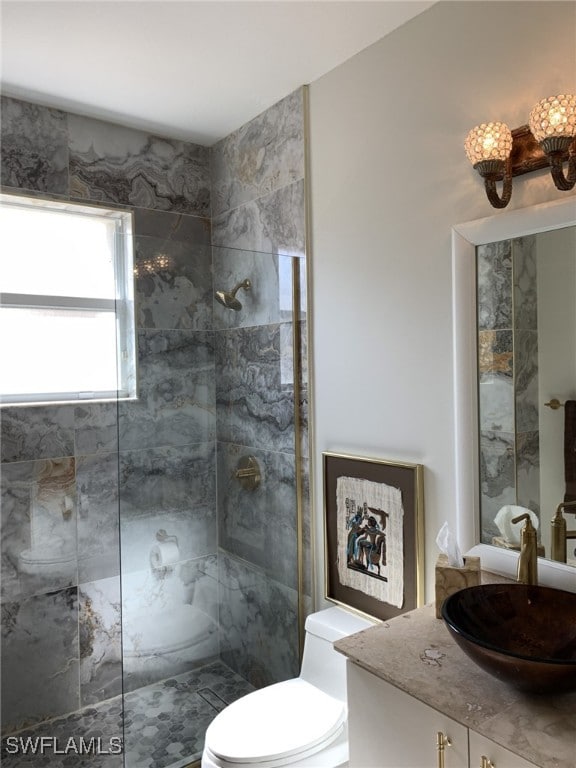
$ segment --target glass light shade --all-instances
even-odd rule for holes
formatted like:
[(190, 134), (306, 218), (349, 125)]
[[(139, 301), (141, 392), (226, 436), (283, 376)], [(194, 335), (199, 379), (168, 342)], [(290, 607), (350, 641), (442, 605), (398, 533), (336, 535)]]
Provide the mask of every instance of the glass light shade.
[(475, 127), (468, 134), (465, 141), (465, 148), (469, 161), (474, 165), (480, 162), (488, 160), (499, 160), (506, 161), (511, 152), (512, 146), (512, 134), (510, 129), (505, 123), (497, 122), (488, 122)]
[(529, 118), (529, 124), (530, 130), (538, 142), (551, 137), (564, 137), (568, 138), (576, 136), (576, 95), (556, 95), (542, 100), (532, 108)]

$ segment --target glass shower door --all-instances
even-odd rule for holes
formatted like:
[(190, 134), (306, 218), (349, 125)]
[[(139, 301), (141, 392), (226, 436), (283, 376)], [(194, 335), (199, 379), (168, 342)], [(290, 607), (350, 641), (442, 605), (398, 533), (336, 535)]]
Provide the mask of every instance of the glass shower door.
[[(146, 297), (147, 321), (139, 331), (139, 401), (119, 407), (119, 464), (122, 570), (123, 679), (125, 720), (125, 765), (129, 768), (181, 768), (200, 759), (207, 725), (227, 704), (258, 687), (297, 675), (299, 666), (298, 488), (295, 437), (293, 334), (295, 271), (292, 258), (237, 250), (212, 248), (208, 265), (204, 249), (189, 248), (186, 260), (174, 262), (172, 275), (161, 275)], [(174, 305), (183, 281), (191, 282), (206, 271), (209, 281), (196, 306), (194, 318), (184, 327)], [(247, 278), (251, 285), (236, 292), (238, 307), (232, 309), (216, 301), (216, 291), (229, 292)], [(238, 472), (249, 458), (258, 464), (260, 478), (256, 484)], [(148, 260), (155, 244), (151, 237), (143, 252)]]

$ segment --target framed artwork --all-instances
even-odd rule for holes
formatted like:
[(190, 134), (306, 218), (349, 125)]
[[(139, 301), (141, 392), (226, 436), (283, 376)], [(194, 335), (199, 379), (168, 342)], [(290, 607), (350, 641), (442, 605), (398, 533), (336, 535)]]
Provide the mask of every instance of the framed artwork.
[(423, 465), (324, 452), (323, 457), (325, 545), (325, 595), (327, 599), (373, 617), (385, 620), (422, 605), (424, 583), (423, 562), (424, 558), (423, 511)]

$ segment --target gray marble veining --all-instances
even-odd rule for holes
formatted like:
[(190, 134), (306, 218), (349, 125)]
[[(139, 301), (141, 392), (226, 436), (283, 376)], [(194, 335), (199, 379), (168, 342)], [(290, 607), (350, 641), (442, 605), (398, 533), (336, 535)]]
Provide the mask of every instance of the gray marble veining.
[(116, 403), (98, 403), (90, 404), (86, 403), (75, 407), (74, 412), (74, 428), (75, 452), (82, 455), (114, 451), (118, 451), (118, 420)]
[(81, 707), (115, 697), (122, 693), (122, 643), (121, 588), (120, 577), (113, 577), (83, 584), (79, 587), (79, 638), (80, 660), (80, 687)]
[(3, 185), (16, 188), (60, 195), (66, 195), (68, 191), (68, 146), (67, 115), (62, 111), (41, 106), (8, 97), (1, 97), (1, 110), (2, 114), (0, 150), (1, 154), (1, 177)]
[(55, 457), (74, 456), (74, 406), (40, 406), (32, 408), (3, 408), (0, 423), (1, 434), (0, 445), (2, 462), (21, 461)]
[(211, 222), (210, 218), (170, 211), (160, 211), (152, 209), (135, 207), (133, 211), (134, 219), (134, 230), (138, 236), (155, 238), (167, 242), (196, 243), (205, 245), (210, 244)]
[(138, 333), (139, 401), (119, 403), (120, 450), (136, 448), (183, 444), (213, 439), (215, 434), (214, 365), (213, 336), (211, 332), (200, 332), (176, 330), (143, 330)]
[(538, 369), (538, 336), (537, 331), (529, 330), (516, 330), (514, 334), (514, 358), (515, 374), (514, 378), (515, 390), (516, 431), (523, 432), (539, 429), (539, 402)]
[(512, 249), (510, 240), (477, 246), (477, 281), (479, 330), (497, 329), (510, 329), (512, 325)]
[(135, 518), (158, 515), (171, 510), (181, 510), (192, 516), (193, 510), (213, 506), (215, 502), (214, 443), (199, 442), (181, 446), (169, 446), (139, 450), (122, 451), (119, 458), (120, 464), (120, 487), (122, 520), (123, 524)]
[[(312, 537), (313, 521), (310, 488), (309, 486), (310, 470), (308, 458), (301, 458), (302, 496), (301, 502), (302, 506), (302, 527), (303, 550), (302, 554), (303, 580), (304, 584), (303, 586), (305, 599), (311, 598), (313, 591), (315, 561), (314, 550), (312, 546)], [(312, 605), (306, 614), (312, 611)]]
[(78, 608), (77, 588), (31, 597), (21, 602), (3, 603), (2, 608), (2, 625), (3, 629), (1, 654), (3, 677), (2, 684), (2, 710), (3, 726), (7, 732), (21, 729), (27, 725), (78, 709), (79, 703)]
[(303, 90), (298, 89), (212, 147), (212, 176), (213, 212), (214, 216), (288, 185), (304, 176)]
[(78, 509), (77, 537), (79, 582), (85, 582), (117, 575), (120, 573), (119, 506), (118, 475), (118, 454), (114, 452), (78, 456), (76, 463), (76, 474)]
[(259, 687), (297, 676), (299, 668), (298, 655), (298, 626), (297, 593), (267, 577), (261, 570), (221, 552), (219, 557), (221, 614), (221, 657), (229, 666), (255, 686)]
[(143, 208), (178, 211), (203, 216), (209, 215), (210, 207), (208, 149), (190, 143), (154, 136), (141, 131), (94, 119), (70, 114), (68, 118), (70, 150), (70, 191), (72, 197), (97, 201), (126, 204)]
[(297, 181), (262, 197), (248, 201), (239, 207), (225, 212), (213, 218), (213, 244), (219, 246), (302, 257), (305, 252), (305, 224), (304, 181)]
[(212, 285), (210, 239), (210, 228), (206, 220), (198, 217), (154, 212), (150, 211), (136, 217), (135, 259), (135, 289), (137, 324), (140, 328), (209, 330), (212, 326)]
[(303, 383), (300, 389), (299, 406), (300, 428), (300, 447), (301, 455), (305, 457), (309, 457), (310, 450), (309, 429), (309, 393), (307, 384)]
[(536, 235), (515, 238), (512, 242), (513, 272), (514, 278), (514, 328), (528, 330), (537, 330), (537, 268)]
[(515, 448), (514, 433), (482, 431), (480, 435), (479, 455), (480, 467), (480, 488), (482, 512), (482, 542), (491, 544), (493, 536), (500, 536), (500, 531), (493, 522), (497, 513), (502, 506), (517, 503), (516, 496), (515, 462), (514, 458)]
[(218, 452), (219, 540), (220, 547), (260, 568), (273, 579), (292, 588), (297, 589), (297, 549), (297, 511), (294, 455), (252, 449), (251, 454), (258, 460), (262, 473), (262, 481), (258, 488), (250, 492), (245, 491), (234, 475), (239, 458), (247, 453), (242, 446), (219, 443)]
[(218, 333), (216, 343), (217, 431), (219, 440), (249, 446), (260, 446), (283, 452), (294, 452), (294, 423), (293, 382), (282, 361), (291, 358), (282, 342), (288, 335), (291, 344), (291, 333), (282, 335), (280, 325), (270, 325), (260, 327), (239, 329)]
[[(21, 596), (21, 587), (19, 577), (19, 554), (30, 547), (30, 511), (33, 479), (35, 470), (35, 462), (16, 462), (3, 465), (0, 475), (0, 511), (1, 573), (0, 586), (2, 602), (19, 600)], [(70, 586), (68, 581), (61, 586)]]

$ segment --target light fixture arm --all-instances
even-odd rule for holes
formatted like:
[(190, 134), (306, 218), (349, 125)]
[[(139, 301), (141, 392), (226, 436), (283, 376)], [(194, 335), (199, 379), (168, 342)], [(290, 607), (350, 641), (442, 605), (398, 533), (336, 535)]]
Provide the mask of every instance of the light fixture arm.
[(485, 178), (485, 188), (488, 199), (492, 206), (496, 208), (503, 208), (507, 206), (510, 201), (512, 192), (512, 174), (506, 173), (503, 178), (502, 195), (499, 196), (496, 186), (497, 179), (489, 178)]
[[(484, 180), (486, 194), (491, 205), (496, 208), (503, 208), (507, 206), (510, 201), (512, 192), (512, 171), (510, 157), (506, 161), (496, 160), (486, 160), (475, 164), (474, 167), (483, 178)], [(501, 181), (502, 183), (502, 194), (499, 195), (496, 184)]]
[(563, 191), (568, 191), (574, 188), (576, 181), (576, 150), (573, 144), (569, 151), (567, 173), (565, 176), (563, 163), (565, 158), (564, 154), (560, 151), (551, 152), (547, 155), (550, 163), (551, 174), (556, 188)]

